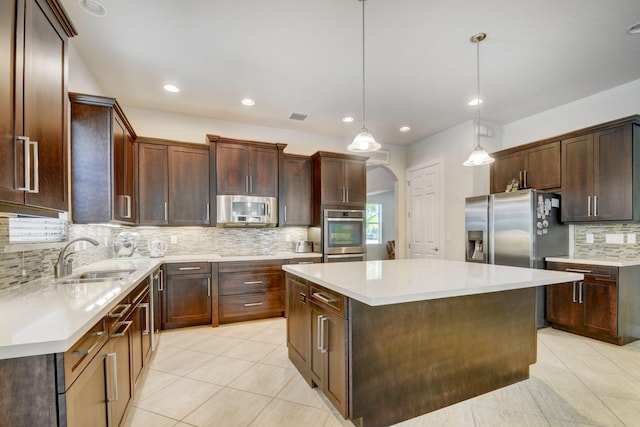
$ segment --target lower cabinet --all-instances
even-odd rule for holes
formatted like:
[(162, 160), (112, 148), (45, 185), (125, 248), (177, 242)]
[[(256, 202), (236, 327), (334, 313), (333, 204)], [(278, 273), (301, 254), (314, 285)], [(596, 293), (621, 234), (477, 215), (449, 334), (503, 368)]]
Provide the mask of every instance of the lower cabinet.
[(290, 359), (311, 385), (319, 387), (343, 417), (348, 418), (347, 331), (346, 297), (325, 288), (288, 274), (287, 279), (288, 328), (287, 333), (287, 342)]
[(282, 316), (285, 310), (284, 275), (282, 268), (282, 261), (227, 262), (219, 263), (219, 323), (224, 323), (270, 317)]
[(135, 314), (129, 303), (119, 306), (127, 312), (112, 312), (109, 316), (116, 319), (125, 319), (114, 321), (110, 327), (109, 340), (107, 344), (106, 365), (107, 388), (110, 392), (107, 397), (109, 425), (118, 426), (122, 422), (125, 413), (133, 397), (133, 374), (131, 369), (132, 347), (132, 334), (131, 327), (133, 323), (132, 318)]
[(549, 262), (546, 269), (584, 273), (584, 281), (547, 286), (547, 320), (556, 328), (620, 345), (639, 339), (640, 316), (637, 312), (637, 303), (640, 299), (640, 290), (638, 284), (640, 277), (640, 267), (619, 267)]
[(134, 309), (131, 315), (132, 324), (131, 327), (131, 365), (133, 381), (137, 383), (151, 353), (152, 320), (150, 290), (153, 274), (138, 287), (134, 293), (133, 302)]
[(162, 329), (168, 329), (207, 324), (212, 324), (212, 289), (216, 284), (212, 283), (211, 262), (195, 262), (193, 263), (185, 263), (167, 264), (166, 270), (167, 278), (163, 292)]

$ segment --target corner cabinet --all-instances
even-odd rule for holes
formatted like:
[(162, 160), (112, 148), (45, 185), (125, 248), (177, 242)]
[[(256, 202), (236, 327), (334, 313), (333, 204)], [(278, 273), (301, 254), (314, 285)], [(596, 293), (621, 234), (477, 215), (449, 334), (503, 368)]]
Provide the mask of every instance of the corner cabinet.
[(507, 186), (515, 178), (519, 183), (519, 188), (531, 188), (541, 190), (558, 190), (561, 186), (561, 145), (559, 140), (541, 144), (537, 143), (511, 149), (501, 151), (494, 154), (495, 161), (491, 165), (490, 186), (492, 194), (504, 192)]
[(137, 152), (135, 144), (136, 135), (116, 99), (82, 94), (70, 93), (71, 107), (71, 135), (72, 219), (75, 223), (116, 222), (131, 224), (136, 224), (136, 158)]
[(284, 154), (280, 157), (279, 178), (279, 226), (308, 226), (312, 225), (312, 192), (313, 188), (312, 183), (312, 172), (311, 159), (307, 156)]
[(637, 285), (640, 278), (640, 266), (619, 267), (549, 262), (546, 269), (564, 271), (579, 272), (584, 274), (584, 281), (547, 286), (547, 320), (556, 328), (619, 345), (623, 345), (640, 338), (640, 315), (637, 311), (637, 303), (640, 299), (640, 290)]
[(215, 188), (218, 195), (240, 195), (278, 197), (278, 166), (279, 152), (283, 150), (286, 144), (275, 144), (260, 142), (229, 139), (211, 135), (206, 135), (211, 145), (212, 164), (215, 164)]
[(67, 98), (68, 38), (77, 34), (60, 3), (56, 0), (6, 0), (0, 6), (0, 154), (0, 201), (14, 205), (5, 209), (17, 212), (29, 212), (29, 208), (42, 208), (62, 211), (68, 209), (67, 184)]
[(139, 224), (144, 225), (210, 225), (209, 180), (209, 153), (208, 146), (167, 141), (160, 142), (145, 138), (138, 138), (138, 168)]
[(562, 140), (563, 183), (562, 222), (636, 221), (640, 219), (640, 121), (635, 121)]

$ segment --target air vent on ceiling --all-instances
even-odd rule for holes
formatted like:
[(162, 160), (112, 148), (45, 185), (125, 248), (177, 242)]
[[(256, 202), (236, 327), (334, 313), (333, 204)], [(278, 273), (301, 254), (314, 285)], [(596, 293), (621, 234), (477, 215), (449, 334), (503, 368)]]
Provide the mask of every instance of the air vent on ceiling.
[(368, 156), (367, 164), (389, 165), (390, 161), (390, 151), (378, 150), (372, 152), (364, 153), (364, 155)]
[(293, 112), (289, 117), (289, 119), (294, 120), (300, 121), (304, 121), (310, 116), (308, 115), (310, 114)]

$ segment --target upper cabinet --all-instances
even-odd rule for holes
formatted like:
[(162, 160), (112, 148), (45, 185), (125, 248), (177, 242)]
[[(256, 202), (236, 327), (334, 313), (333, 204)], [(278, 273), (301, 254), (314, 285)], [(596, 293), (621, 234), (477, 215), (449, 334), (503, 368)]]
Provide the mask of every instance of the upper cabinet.
[(312, 223), (312, 174), (311, 159), (307, 156), (284, 154), (280, 158), (279, 179), (279, 226), (310, 226)]
[(363, 208), (366, 203), (366, 157), (354, 155), (324, 152), (317, 152), (312, 156), (313, 166), (314, 208), (314, 215), (319, 213), (320, 206), (349, 207)]
[(523, 147), (518, 147), (494, 153), (495, 162), (491, 164), (491, 194), (504, 192), (513, 179), (518, 180), (519, 188), (532, 188), (540, 190), (559, 190), (561, 186), (561, 150), (560, 141), (554, 141), (541, 144), (530, 144)]
[(75, 223), (111, 222), (136, 223), (136, 151), (135, 143), (136, 135), (116, 100), (112, 98), (70, 93), (71, 105), (71, 138), (72, 218)]
[(138, 147), (139, 223), (143, 225), (210, 225), (209, 185), (209, 150), (207, 145), (179, 143), (169, 141), (140, 138)]
[(14, 204), (10, 209), (20, 212), (31, 207), (64, 210), (68, 209), (66, 160), (67, 102), (66, 95), (68, 44), (68, 38), (78, 34), (57, 0), (7, 0), (0, 3), (0, 139), (0, 200)]
[(287, 145), (228, 139), (215, 136), (207, 135), (208, 139), (211, 144), (211, 154), (215, 161), (215, 171), (216, 191), (218, 195), (240, 195), (278, 197), (278, 164), (279, 152)]
[(561, 215), (564, 222), (630, 221), (640, 220), (640, 200), (637, 196), (640, 192), (640, 123), (629, 122), (562, 140), (563, 194)]

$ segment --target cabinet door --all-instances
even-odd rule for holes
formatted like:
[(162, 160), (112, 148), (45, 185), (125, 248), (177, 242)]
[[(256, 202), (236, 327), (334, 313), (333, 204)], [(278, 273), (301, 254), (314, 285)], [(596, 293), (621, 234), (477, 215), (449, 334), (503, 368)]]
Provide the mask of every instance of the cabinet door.
[(559, 189), (561, 186), (561, 161), (560, 140), (524, 151), (524, 167), (523, 178), (526, 188), (531, 188), (543, 190), (552, 189)]
[(328, 398), (344, 417), (347, 412), (347, 383), (346, 368), (347, 364), (346, 341), (346, 324), (344, 319), (330, 313), (326, 314), (327, 319), (325, 327), (325, 332), (326, 342), (325, 346), (327, 350), (326, 355), (327, 360), (326, 367), (325, 394)]
[(135, 222), (134, 207), (135, 203), (134, 196), (133, 176), (134, 170), (133, 163), (134, 159), (133, 154), (133, 143), (129, 134), (121, 120), (117, 116), (113, 116), (113, 169), (114, 167), (113, 182), (114, 191), (113, 198), (113, 216), (114, 220), (126, 222)]
[(287, 280), (287, 314), (288, 318), (287, 325), (287, 341), (289, 352), (295, 354), (296, 362), (308, 368), (310, 360), (309, 356), (311, 348), (311, 314), (307, 296), (307, 285), (289, 276)]
[(246, 146), (238, 144), (217, 143), (216, 146), (216, 165), (217, 187), (217, 194), (222, 195), (242, 195), (247, 194), (248, 176), (248, 158), (249, 154)]
[(326, 364), (327, 360), (323, 351), (322, 340), (324, 336), (322, 333), (323, 323), (325, 315), (325, 311), (313, 304), (311, 304), (311, 344), (310, 367), (313, 378), (313, 382), (320, 388), (324, 390), (325, 386), (326, 368)]
[(277, 149), (271, 149), (256, 147), (251, 147), (249, 161), (250, 188), (250, 195), (273, 197), (278, 197), (278, 153)]
[(592, 213), (593, 181), (593, 167), (594, 163), (593, 148), (593, 135), (589, 134), (565, 140), (562, 141), (562, 157), (563, 177), (562, 194), (563, 192), (561, 215), (562, 222), (569, 222), (590, 221)]
[(279, 226), (310, 226), (312, 222), (312, 189), (311, 162), (309, 158), (297, 157), (288, 157), (285, 155), (282, 161), (282, 167), (279, 180), (281, 189), (280, 194), (280, 199)]
[(327, 158), (320, 158), (320, 181), (321, 203), (323, 205), (339, 205), (344, 203), (345, 195), (344, 170), (344, 163), (343, 159)]
[[(110, 349), (107, 360), (107, 381), (111, 381), (109, 389), (114, 391), (109, 404), (110, 425), (115, 426), (120, 425), (125, 412), (132, 398), (132, 373), (130, 367), (131, 344), (132, 340), (131, 331), (131, 319), (129, 318), (126, 322), (122, 322), (115, 331), (111, 333), (109, 342), (106, 344)], [(115, 390), (117, 390), (117, 399), (115, 399)]]
[(616, 285), (615, 281), (598, 280), (586, 276), (582, 284), (582, 302), (581, 306), (582, 314), (582, 325), (586, 331), (609, 335), (613, 337), (617, 336), (617, 308)]
[(366, 204), (366, 165), (364, 161), (354, 160), (344, 160), (344, 176), (346, 192), (346, 200), (349, 205), (362, 206)]
[(522, 151), (500, 156), (496, 156), (494, 161), (491, 165), (490, 169), (491, 183), (491, 193), (500, 193), (505, 191), (507, 186), (513, 179), (520, 180), (522, 179), (523, 164), (524, 162), (523, 153)]
[(632, 124), (595, 133), (593, 137), (594, 153), (594, 188), (593, 192), (595, 197), (593, 210), (594, 220), (633, 220), (633, 195), (632, 191), (633, 175)]
[(152, 144), (147, 144), (141, 143), (138, 148), (138, 181), (139, 189), (138, 193), (139, 207), (139, 220), (140, 224), (149, 225), (164, 225), (168, 224), (168, 183), (167, 146)]
[(23, 167), (21, 162), (22, 156), (14, 139), (15, 131), (14, 96), (15, 92), (14, 81), (15, 60), (14, 51), (16, 43), (15, 37), (16, 33), (15, 19), (16, 15), (16, 1), (1, 1), (0, 6), (0, 165), (0, 200), (16, 203), (24, 203), (24, 193), (17, 188), (24, 184), (18, 183), (16, 178), (24, 174)]
[(165, 285), (163, 307), (163, 329), (167, 329), (211, 323), (212, 318), (210, 276), (199, 274), (186, 275), (169, 276)]
[[(67, 37), (59, 26), (51, 19), (53, 15), (45, 1), (26, 0), (24, 12), (24, 52), (15, 52), (23, 63), (18, 63), (15, 76), (17, 81), (16, 87), (22, 90), (21, 94), (16, 92), (16, 111), (24, 113), (16, 115), (16, 133), (37, 142), (37, 161), (32, 157), (28, 173), (31, 178), (31, 188), (38, 192), (27, 191), (25, 195), (25, 203), (29, 205), (68, 211), (66, 177), (67, 154), (66, 147), (66, 77)], [(21, 75), (25, 79), (20, 81)]]
[[(78, 378), (64, 394), (59, 395), (59, 399), (64, 400), (59, 404), (66, 409), (66, 425), (69, 427), (102, 426), (108, 426), (107, 403), (108, 398), (114, 396), (107, 396), (107, 379), (104, 373), (109, 372), (111, 368), (108, 364), (112, 363), (109, 357), (106, 357), (108, 345), (106, 345), (93, 359)], [(60, 425), (65, 425), (62, 421)]]
[(579, 323), (578, 318), (579, 313), (577, 308), (578, 298), (578, 293), (577, 284), (570, 282), (566, 283), (546, 286), (546, 291), (547, 298), (546, 307), (546, 316), (548, 321), (557, 324), (573, 327), (577, 327)]
[(171, 146), (168, 153), (169, 183), (169, 222), (174, 225), (204, 225), (209, 224), (209, 155), (208, 150)]

